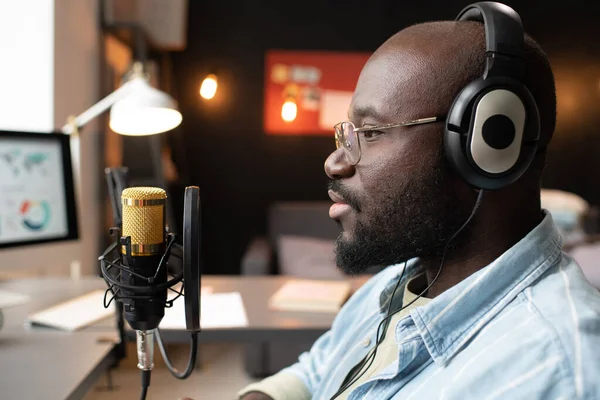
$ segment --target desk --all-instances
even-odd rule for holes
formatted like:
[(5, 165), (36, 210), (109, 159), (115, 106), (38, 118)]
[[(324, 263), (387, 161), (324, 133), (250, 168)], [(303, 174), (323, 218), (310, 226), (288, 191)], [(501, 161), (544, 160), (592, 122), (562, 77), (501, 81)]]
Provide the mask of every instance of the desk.
[[(268, 308), (268, 299), (291, 278), (282, 276), (227, 276), (211, 275), (202, 277), (202, 285), (212, 287), (214, 292), (240, 292), (248, 319), (248, 326), (240, 328), (224, 328), (202, 330), (198, 337), (199, 342), (225, 342), (229, 341), (240, 342), (287, 341), (315, 339), (329, 329), (336, 314), (321, 312), (297, 312), (273, 311)], [(22, 324), (28, 314), (45, 308), (62, 301), (81, 295), (96, 289), (106, 289), (106, 283), (100, 278), (87, 278), (79, 280), (56, 278), (46, 279), (42, 278), (0, 283), (0, 288), (32, 295), (32, 301), (25, 305), (5, 310), (5, 326), (0, 333), (16, 323), (22, 332)], [(165, 342), (188, 343), (190, 334), (184, 330), (161, 330), (161, 334)], [(114, 332), (115, 321), (109, 318), (81, 331), (85, 332)], [(354, 290), (360, 287), (368, 278), (361, 277), (352, 280)]]
[(86, 293), (101, 286), (97, 279), (87, 279), (75, 281), (59, 278), (11, 281), (0, 283), (0, 288), (31, 295), (31, 302), (4, 310), (4, 325), (0, 332), (0, 397), (7, 399), (46, 399), (50, 400), (81, 399), (115, 360), (113, 352), (114, 344), (109, 341), (117, 338), (114, 328), (108, 325), (96, 331), (91, 328), (86, 331), (70, 333), (42, 328), (30, 328), (23, 326), (28, 314), (48, 307), (52, 305)]
[[(315, 340), (331, 327), (335, 314), (323, 312), (299, 312), (273, 311), (268, 308), (268, 299), (291, 278), (283, 276), (220, 276), (212, 275), (202, 277), (202, 285), (212, 287), (214, 292), (228, 292), (237, 291), (241, 294), (248, 319), (248, 326), (240, 328), (212, 329), (203, 330), (198, 336), (199, 342), (217, 341), (222, 342), (229, 341), (244, 342), (287, 341), (308, 341)], [(189, 342), (189, 334), (184, 330), (161, 330), (161, 334), (165, 342)], [(353, 290), (357, 289), (369, 278), (361, 277), (352, 280)]]
[(98, 334), (86, 332), (79, 333), (49, 332), (39, 332), (35, 331), (21, 332), (2, 330), (0, 334), (0, 396), (4, 399), (46, 399), (51, 400), (80, 399), (85, 396), (104, 372), (109, 369), (114, 360), (112, 353), (114, 345), (110, 343), (98, 343)]
[[(4, 326), (0, 331), (0, 391), (2, 398), (45, 399), (80, 399), (114, 360), (111, 342), (97, 343), (101, 339), (116, 339), (115, 320), (108, 318), (78, 332), (71, 333), (59, 332), (50, 328), (26, 328), (23, 324), (29, 314), (100, 288), (105, 289), (107, 284), (100, 278), (88, 278), (77, 280), (62, 278), (38, 278), (0, 283), (0, 289), (31, 295), (30, 303), (4, 310)], [(281, 276), (203, 276), (202, 281), (203, 286), (211, 286), (214, 292), (226, 292), (237, 291), (241, 293), (248, 319), (248, 326), (243, 328), (209, 329), (203, 330), (198, 336), (199, 342), (304, 341), (312, 341), (329, 329), (335, 315), (331, 313), (294, 312), (273, 311), (267, 308), (268, 300), (289, 278)], [(161, 330), (164, 342), (189, 342), (190, 334), (184, 330)], [(357, 278), (352, 281), (355, 289), (361, 286), (368, 278)]]

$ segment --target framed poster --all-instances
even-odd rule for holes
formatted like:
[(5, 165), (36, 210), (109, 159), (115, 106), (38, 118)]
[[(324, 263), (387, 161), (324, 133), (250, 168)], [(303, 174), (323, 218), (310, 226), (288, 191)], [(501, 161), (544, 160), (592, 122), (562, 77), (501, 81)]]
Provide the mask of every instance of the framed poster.
[(348, 109), (360, 72), (372, 53), (314, 51), (297, 51), (271, 50), (266, 53), (265, 66), (264, 129), (266, 134), (275, 135), (332, 135), (334, 124), (347, 119)]

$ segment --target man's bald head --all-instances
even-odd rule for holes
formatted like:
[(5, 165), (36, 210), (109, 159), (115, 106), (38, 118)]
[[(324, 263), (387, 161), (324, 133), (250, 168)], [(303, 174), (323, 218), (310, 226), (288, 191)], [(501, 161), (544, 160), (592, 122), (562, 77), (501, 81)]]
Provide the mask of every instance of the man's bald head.
[[(361, 73), (361, 79), (367, 78), (371, 87), (379, 90), (378, 101), (383, 113), (389, 113), (390, 117), (400, 121), (439, 115), (446, 115), (454, 98), (470, 82), (482, 77), (485, 66), (485, 33), (483, 24), (470, 21), (443, 21), (423, 23), (411, 26), (401, 31), (386, 41), (373, 55)], [(531, 92), (538, 106), (540, 115), (540, 142), (544, 145), (549, 143), (555, 128), (556, 114), (556, 99), (553, 73), (548, 60), (543, 50), (530, 36), (525, 35), (524, 74), (523, 82)], [(357, 109), (362, 109), (363, 100), (373, 99), (373, 89), (362, 93), (359, 80), (355, 97)]]
[[(359, 136), (361, 159), (355, 166), (344, 160), (343, 149), (333, 152), (324, 166), (331, 180), (330, 189), (352, 207), (336, 217), (344, 229), (344, 233), (338, 240), (336, 247), (338, 265), (347, 272), (361, 272), (365, 267), (398, 263), (413, 257), (435, 258), (440, 256), (448, 240), (471, 214), (476, 194), (449, 166), (445, 157), (442, 122), (383, 130), (362, 131)], [(446, 115), (454, 99), (467, 84), (483, 76), (486, 61), (484, 27), (482, 23), (449, 21), (414, 25), (391, 37), (374, 53), (361, 72), (349, 111), (350, 120), (357, 126), (372, 126)], [(539, 110), (542, 142), (550, 140), (555, 124), (555, 97), (553, 76), (545, 55), (532, 39), (526, 38), (524, 59), (525, 73), (524, 82), (537, 102)], [(524, 201), (539, 207), (539, 183), (544, 157), (539, 155), (529, 171), (515, 184), (487, 196), (477, 218), (487, 218), (486, 212), (493, 217), (502, 215), (502, 223), (519, 222)], [(468, 227), (453, 244), (459, 247), (461, 240), (469, 241)]]

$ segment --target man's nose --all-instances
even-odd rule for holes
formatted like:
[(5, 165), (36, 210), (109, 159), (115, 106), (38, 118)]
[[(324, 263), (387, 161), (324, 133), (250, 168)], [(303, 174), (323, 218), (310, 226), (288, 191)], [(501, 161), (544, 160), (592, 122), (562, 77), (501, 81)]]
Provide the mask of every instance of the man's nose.
[(329, 155), (325, 161), (324, 168), (327, 175), (330, 179), (340, 179), (347, 178), (353, 175), (354, 171), (354, 167), (348, 162), (344, 154), (344, 150), (341, 148), (336, 150)]

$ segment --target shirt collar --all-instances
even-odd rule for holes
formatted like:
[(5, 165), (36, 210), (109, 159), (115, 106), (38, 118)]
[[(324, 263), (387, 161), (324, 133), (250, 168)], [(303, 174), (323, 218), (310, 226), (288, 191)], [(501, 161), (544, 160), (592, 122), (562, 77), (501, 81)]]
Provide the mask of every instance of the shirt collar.
[[(561, 256), (562, 240), (550, 214), (544, 210), (544, 217), (541, 223), (521, 240), (490, 264), (435, 298), (423, 306), (413, 309), (410, 314), (434, 362), (446, 364), (464, 345), (473, 336), (523, 290), (534, 282), (549, 268), (557, 263)], [(412, 277), (419, 268), (413, 265), (410, 272)]]

